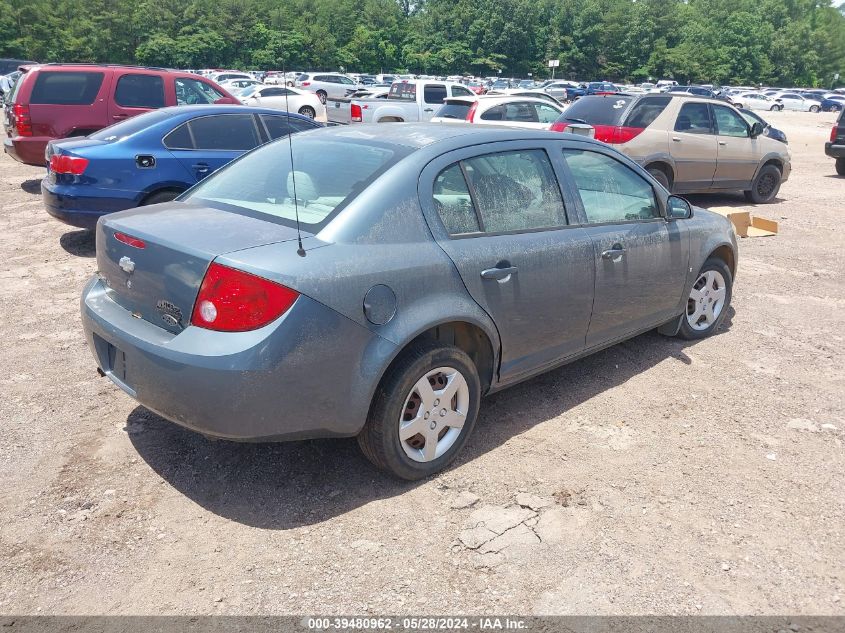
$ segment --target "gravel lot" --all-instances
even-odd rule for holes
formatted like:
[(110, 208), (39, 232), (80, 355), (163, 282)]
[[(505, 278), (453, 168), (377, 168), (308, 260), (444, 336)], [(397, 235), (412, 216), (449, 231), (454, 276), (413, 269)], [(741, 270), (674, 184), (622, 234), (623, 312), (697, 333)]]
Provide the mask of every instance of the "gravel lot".
[[(47, 217), (38, 194), (42, 171), (0, 156), (0, 578), (0, 613), (101, 614), (296, 614), (405, 613), (630, 614), (845, 614), (845, 342), (845, 178), (838, 178), (823, 150), (834, 116), (783, 112), (768, 117), (790, 137), (794, 171), (776, 203), (753, 210), (781, 223), (778, 237), (743, 240), (732, 312), (722, 334), (695, 344), (648, 334), (484, 400), (474, 436), (454, 468), (416, 485), (387, 479), (366, 463), (353, 439), (256, 446), (210, 441), (158, 419), (98, 374), (81, 333), (78, 302), (82, 284), (95, 270), (93, 238)], [(746, 206), (740, 196), (694, 196), (695, 204)]]

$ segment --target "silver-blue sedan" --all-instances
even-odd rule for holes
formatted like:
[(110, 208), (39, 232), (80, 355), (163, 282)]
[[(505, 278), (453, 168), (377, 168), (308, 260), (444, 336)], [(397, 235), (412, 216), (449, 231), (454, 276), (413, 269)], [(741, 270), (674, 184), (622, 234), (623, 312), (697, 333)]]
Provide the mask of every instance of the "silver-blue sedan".
[(375, 465), (405, 479), (419, 479), (446, 467), (469, 439), (483, 396), (650, 329), (694, 339), (714, 333), (727, 315), (737, 263), (736, 237), (728, 220), (672, 196), (636, 164), (606, 145), (573, 135), (491, 127), (396, 124), (321, 129), (259, 147), (170, 203), (104, 216), (96, 229), (98, 272), (82, 292), (82, 316), (87, 339), (102, 373), (145, 406), (176, 423), (210, 436), (240, 440), (277, 440), (354, 435)]

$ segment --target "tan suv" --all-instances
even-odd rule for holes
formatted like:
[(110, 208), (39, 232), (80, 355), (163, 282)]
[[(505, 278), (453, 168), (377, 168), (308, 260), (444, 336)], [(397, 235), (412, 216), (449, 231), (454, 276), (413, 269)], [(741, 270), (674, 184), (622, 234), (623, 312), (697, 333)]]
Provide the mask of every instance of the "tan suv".
[(639, 163), (670, 191), (680, 193), (742, 190), (750, 202), (765, 203), (774, 200), (782, 183), (788, 179), (791, 170), (789, 149), (785, 144), (763, 135), (763, 126), (757, 122), (752, 126), (728, 103), (715, 99), (685, 95), (661, 94), (634, 95), (614, 94), (583, 97), (567, 108), (550, 129), (563, 132), (571, 123), (590, 124), (595, 129), (595, 138), (613, 145)]

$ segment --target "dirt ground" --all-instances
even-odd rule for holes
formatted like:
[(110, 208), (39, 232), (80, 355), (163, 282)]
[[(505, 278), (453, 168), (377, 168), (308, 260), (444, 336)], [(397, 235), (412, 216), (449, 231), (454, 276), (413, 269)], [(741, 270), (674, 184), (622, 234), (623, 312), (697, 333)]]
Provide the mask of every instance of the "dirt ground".
[[(106, 379), (99, 378), (81, 333), (78, 301), (83, 282), (95, 271), (93, 238), (51, 219), (42, 208), (38, 187), (43, 170), (0, 159), (0, 614), (483, 614), (845, 614), (845, 255), (845, 183), (823, 151), (833, 114), (772, 113), (769, 119), (789, 136), (794, 170), (776, 202), (753, 210), (780, 223), (777, 237), (743, 240), (731, 315), (720, 335), (692, 344), (650, 333), (484, 400), (475, 434), (453, 468), (423, 483), (397, 482), (372, 469), (351, 439), (258, 446), (209, 441), (148, 413)], [(694, 196), (695, 204), (746, 206), (739, 196)]]

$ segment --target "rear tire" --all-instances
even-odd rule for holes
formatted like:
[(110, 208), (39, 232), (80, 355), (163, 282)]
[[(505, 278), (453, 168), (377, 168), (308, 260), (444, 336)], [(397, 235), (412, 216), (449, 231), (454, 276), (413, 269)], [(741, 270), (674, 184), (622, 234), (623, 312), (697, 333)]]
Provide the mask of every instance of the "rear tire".
[(820, 108), (821, 107), (813, 105), (815, 106), (811, 106), (809, 110), (812, 113), (818, 113), (820, 110)]
[(686, 309), (681, 321), (681, 325), (678, 332), (679, 337), (689, 340), (701, 339), (711, 335), (720, 327), (726, 317), (732, 297), (732, 277), (729, 267), (719, 258), (709, 258), (702, 267), (689, 295)]
[(665, 188), (671, 192), (672, 183), (669, 177), (664, 170), (660, 168), (655, 166), (656, 167), (648, 167), (647, 170), (650, 175), (656, 180)]
[[(357, 438), (363, 454), (378, 468), (406, 480), (418, 480), (429, 476), (445, 468), (463, 447), (475, 424), (479, 408), (481, 389), (477, 369), (468, 355), (457, 347), (435, 343), (420, 343), (406, 350), (387, 372), (376, 390), (366, 424)], [(447, 392), (448, 402), (440, 403), (438, 395)], [(460, 427), (449, 425), (450, 421), (461, 423)], [(407, 435), (403, 438), (399, 436), (402, 430)]]
[(142, 201), (140, 206), (145, 206), (167, 202), (171, 201), (181, 194), (182, 192), (170, 190), (157, 192), (151, 195)]
[(838, 175), (845, 176), (845, 158), (837, 158), (835, 164), (836, 171)]
[(762, 204), (771, 202), (778, 194), (781, 183), (782, 175), (779, 169), (771, 163), (762, 167), (752, 183), (751, 189), (744, 192), (746, 199), (755, 204)]
[(308, 106), (304, 106), (299, 109), (298, 113), (313, 120), (316, 116), (316, 112), (312, 107)]
[(770, 111), (778, 111), (778, 109), (779, 109), (777, 104), (773, 104), (770, 108)]

